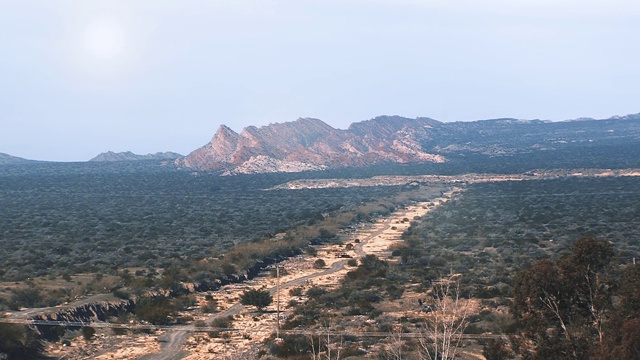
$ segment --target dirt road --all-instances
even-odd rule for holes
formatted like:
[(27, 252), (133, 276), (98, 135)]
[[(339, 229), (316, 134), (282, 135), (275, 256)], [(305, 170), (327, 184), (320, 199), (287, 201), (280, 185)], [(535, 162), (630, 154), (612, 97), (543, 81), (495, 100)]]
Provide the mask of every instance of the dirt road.
[[(370, 253), (387, 250), (389, 243), (374, 244), (378, 246), (370, 246), (374, 240), (380, 239), (382, 234), (392, 229), (399, 236), (409, 226), (409, 222), (402, 220), (408, 217), (421, 216), (430, 210), (425, 203), (412, 206), (404, 211), (400, 211), (374, 224), (370, 228), (358, 231), (351, 235), (353, 239), (359, 238), (360, 242), (356, 243), (353, 250), (358, 257), (364, 257)], [(166, 341), (158, 354), (145, 355), (144, 360), (173, 360), (180, 359), (186, 356), (183, 346), (193, 328), (187, 330), (184, 326), (181, 330), (169, 332), (162, 337), (161, 341)], [(280, 284), (280, 290), (302, 285), (313, 279), (336, 273), (344, 269), (347, 259), (341, 259), (334, 262), (329, 268), (295, 278)], [(216, 318), (239, 314), (244, 308), (240, 303), (236, 303), (227, 309), (209, 318), (205, 322), (210, 325)], [(440, 204), (448, 200), (453, 193), (449, 192), (439, 199), (430, 204)], [(273, 286), (267, 289), (271, 294), (275, 294), (277, 287)], [(233, 296), (240, 296), (239, 289), (237, 294)], [(255, 279), (259, 282), (265, 279)]]
[[(187, 330), (181, 330), (166, 333), (161, 340), (166, 342), (162, 348), (160, 353), (156, 354), (151, 354), (142, 358), (144, 360), (172, 360), (184, 358), (185, 352), (181, 350), (184, 343), (191, 332)], [(301, 285), (314, 278), (331, 274), (344, 269), (347, 259), (335, 262), (327, 269), (308, 275), (299, 277), (289, 281), (280, 284), (280, 290)], [(215, 319), (239, 314), (245, 307), (243, 304), (237, 303), (227, 309), (206, 320), (206, 324), (211, 324)], [(364, 254), (361, 249), (363, 244), (362, 242), (353, 248), (357, 253)], [(274, 286), (267, 289), (271, 294), (275, 294), (278, 288)], [(369, 236), (377, 236), (378, 232)]]

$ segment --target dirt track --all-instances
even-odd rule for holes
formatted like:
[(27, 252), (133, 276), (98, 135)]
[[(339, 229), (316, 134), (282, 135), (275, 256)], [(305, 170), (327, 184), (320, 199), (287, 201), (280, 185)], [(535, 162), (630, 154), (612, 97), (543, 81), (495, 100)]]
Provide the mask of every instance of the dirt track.
[[(428, 203), (421, 203), (395, 213), (384, 219), (380, 219), (369, 228), (358, 231), (351, 235), (351, 240), (360, 239), (360, 243), (355, 243), (352, 253), (357, 257), (362, 257), (369, 254), (381, 255), (386, 252), (389, 245), (398, 240), (400, 235), (409, 227), (410, 222), (404, 219), (411, 219), (415, 216), (422, 216), (436, 206), (448, 200), (453, 193), (447, 193), (441, 198)], [(156, 354), (151, 354), (143, 357), (144, 360), (172, 360), (185, 358), (192, 359), (205, 359), (212, 358), (210, 354), (199, 356), (195, 354), (188, 355), (183, 346), (192, 332), (188, 330), (180, 330), (166, 333), (163, 338), (166, 342), (161, 348), (160, 352)], [(325, 257), (326, 262), (331, 264), (329, 268), (322, 270), (316, 270), (310, 273), (302, 273), (284, 281), (280, 285), (281, 290), (305, 284), (314, 279), (325, 278), (329, 275), (336, 274), (344, 270), (348, 260)], [(242, 304), (236, 303), (225, 310), (207, 319), (205, 323), (209, 324), (217, 318), (240, 314), (245, 308)], [(270, 293), (275, 294), (277, 288), (273, 284), (273, 279), (263, 278), (257, 278), (254, 287), (266, 286)], [(264, 324), (270, 328), (265, 330), (265, 335), (271, 331), (272, 323)], [(238, 297), (241, 293), (239, 289), (230, 297)], [(237, 346), (235, 351), (248, 350)], [(258, 339), (254, 339), (250, 344), (255, 344)], [(327, 254), (332, 253), (328, 250)]]
[[(126, 335), (114, 335), (106, 329), (98, 333), (91, 343), (76, 339), (71, 347), (65, 347), (53, 342), (47, 352), (54, 356), (67, 359), (79, 359), (92, 358), (105, 360), (117, 358), (154, 360), (159, 359), (165, 360), (176, 359), (197, 360), (227, 358), (247, 358), (243, 356), (255, 349), (273, 332), (276, 321), (275, 306), (264, 313), (257, 313), (237, 302), (242, 292), (250, 288), (263, 288), (275, 294), (277, 290), (275, 278), (266, 276), (256, 278), (243, 284), (234, 284), (226, 286), (213, 294), (220, 302), (222, 311), (213, 316), (196, 318), (204, 323), (204, 328), (196, 327), (195, 323), (172, 327), (166, 330), (158, 330), (157, 334), (130, 333)], [(279, 266), (286, 271), (281, 275), (280, 292), (281, 313), (285, 316), (289, 310), (285, 304), (293, 298), (289, 293), (288, 288), (318, 285), (327, 288), (337, 286), (348, 271), (346, 255), (357, 258), (372, 254), (382, 258), (388, 258), (388, 246), (400, 240), (400, 235), (410, 226), (411, 220), (425, 214), (451, 197), (453, 193), (449, 192), (442, 197), (426, 203), (420, 203), (394, 213), (350, 234), (346, 244), (351, 244), (353, 248), (340, 245), (328, 245), (317, 248), (317, 257), (301, 256), (283, 261)], [(213, 339), (206, 336), (207, 333), (216, 329), (208, 327), (216, 318), (233, 316), (234, 328), (243, 330), (229, 332), (226, 337)], [(113, 297), (109, 295), (96, 295), (64, 306), (71, 307), (93, 302), (109, 300)], [(49, 310), (60, 310), (59, 308), (31, 309), (26, 311), (13, 313), (10, 317), (22, 318)], [(327, 265), (324, 269), (313, 268), (313, 262), (319, 258), (323, 259)]]

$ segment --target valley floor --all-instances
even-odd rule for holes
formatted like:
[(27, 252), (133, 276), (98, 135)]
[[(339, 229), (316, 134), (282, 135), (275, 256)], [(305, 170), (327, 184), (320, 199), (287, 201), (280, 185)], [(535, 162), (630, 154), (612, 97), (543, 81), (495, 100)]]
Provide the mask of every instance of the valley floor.
[[(63, 359), (180, 359), (198, 360), (203, 359), (244, 358), (258, 349), (260, 343), (276, 331), (276, 297), (277, 279), (269, 276), (261, 276), (245, 283), (225, 286), (221, 290), (211, 293), (218, 301), (220, 312), (212, 316), (192, 315), (200, 325), (209, 323), (216, 318), (233, 315), (233, 331), (218, 332), (214, 329), (195, 325), (182, 326), (175, 330), (170, 328), (155, 331), (151, 334), (139, 332), (131, 332), (126, 335), (114, 335), (109, 327), (99, 328), (94, 340), (86, 341), (80, 336), (69, 346), (63, 346), (61, 342), (48, 345), (48, 354)], [(350, 269), (346, 265), (348, 258), (358, 258), (369, 254), (384, 258), (389, 257), (389, 246), (399, 241), (401, 235), (410, 225), (409, 219), (420, 217), (451, 198), (460, 188), (454, 188), (441, 197), (430, 202), (416, 204), (393, 213), (388, 217), (379, 219), (374, 223), (351, 234), (345, 244), (354, 244), (350, 251), (343, 245), (331, 245), (318, 247), (317, 256), (302, 255), (280, 263), (283, 275), (280, 279), (280, 315), (282, 320), (291, 310), (288, 305), (291, 300), (300, 301), (305, 299), (289, 295), (290, 288), (300, 286), (307, 288), (316, 285), (326, 288), (335, 287)], [(252, 288), (266, 288), (274, 294), (274, 303), (263, 313), (258, 313), (251, 307), (241, 306), (238, 301), (242, 292)], [(313, 263), (318, 259), (323, 259), (327, 266), (323, 269), (315, 269)], [(204, 301), (204, 294), (198, 294), (199, 300)], [(415, 298), (405, 300), (415, 302)]]

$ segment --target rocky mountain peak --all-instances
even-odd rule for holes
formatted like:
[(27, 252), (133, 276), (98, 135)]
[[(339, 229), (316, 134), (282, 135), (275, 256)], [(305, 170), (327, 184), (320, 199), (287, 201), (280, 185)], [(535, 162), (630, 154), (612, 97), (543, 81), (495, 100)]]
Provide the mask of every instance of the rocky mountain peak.
[(215, 149), (216, 153), (220, 156), (221, 159), (227, 159), (235, 150), (238, 146), (240, 135), (225, 125), (221, 125), (216, 133), (210, 142), (210, 146)]
[(337, 130), (319, 119), (309, 118), (300, 118), (291, 122), (275, 123), (260, 127), (252, 126), (246, 127), (238, 134), (222, 125), (210, 143), (188, 155), (182, 163), (188, 167), (206, 170), (216, 170), (225, 169), (228, 174), (236, 173), (286, 171), (334, 168), (349, 166), (363, 166), (386, 162), (431, 161), (441, 162), (445, 159), (422, 151), (417, 140), (406, 138), (417, 132), (406, 130), (415, 127), (419, 129), (435, 121), (430, 119), (410, 119), (398, 117), (381, 117), (353, 125), (347, 130)]
[(220, 125), (220, 126), (212, 139), (212, 142), (219, 141), (237, 141), (239, 134), (237, 133), (227, 126), (223, 124), (224, 125)]

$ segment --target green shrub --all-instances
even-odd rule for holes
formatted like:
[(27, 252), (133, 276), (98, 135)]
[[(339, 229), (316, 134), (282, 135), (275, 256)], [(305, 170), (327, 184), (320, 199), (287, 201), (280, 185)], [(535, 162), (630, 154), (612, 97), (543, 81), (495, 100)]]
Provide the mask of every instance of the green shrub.
[(169, 300), (163, 296), (144, 296), (139, 298), (134, 311), (137, 317), (142, 320), (147, 321), (153, 324), (162, 325), (169, 323), (169, 318), (175, 315), (175, 309)]
[(259, 312), (263, 312), (265, 307), (269, 305), (273, 302), (273, 298), (269, 291), (265, 290), (255, 289), (250, 290), (246, 291), (241, 295), (240, 302), (242, 305), (246, 305), (255, 306)]
[(506, 341), (501, 339), (489, 339), (483, 347), (483, 351), (482, 353), (487, 360), (507, 360), (513, 358), (513, 353), (510, 349)]
[(211, 326), (213, 327), (220, 328), (231, 328), (233, 325), (233, 321), (234, 319), (232, 315), (225, 317), (217, 317), (211, 322)]
[(128, 300), (131, 298), (131, 293), (125, 290), (121, 289), (117, 289), (113, 291), (113, 295), (118, 298)]
[(281, 342), (270, 342), (270, 352), (271, 354), (282, 358), (299, 356), (305, 354), (309, 353), (311, 350), (311, 345), (308, 339), (303, 335), (284, 335)]
[(95, 335), (96, 331), (93, 327), (87, 326), (86, 326), (82, 328), (82, 334), (83, 338), (87, 341), (91, 341)]
[(303, 291), (303, 287), (299, 286), (297, 287), (291, 288), (289, 291), (289, 295), (294, 296), (301, 296)]
[(313, 286), (307, 290), (306, 295), (310, 298), (317, 298), (327, 293), (327, 290), (318, 286)]
[(206, 313), (212, 313), (217, 311), (218, 303), (218, 301), (210, 295), (207, 296), (209, 297), (205, 296), (206, 302), (202, 307), (202, 311)]
[(195, 295), (191, 294), (186, 294), (188, 295), (182, 295), (177, 297), (173, 300), (173, 304), (176, 310), (180, 311), (184, 311), (193, 306), (196, 304), (196, 299)]
[(42, 307), (43, 305), (43, 299), (42, 295), (40, 291), (37, 287), (28, 287), (24, 288), (17, 288), (12, 291), (11, 301), (10, 306), (16, 310), (23, 307), (27, 308)]

